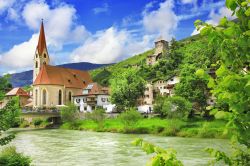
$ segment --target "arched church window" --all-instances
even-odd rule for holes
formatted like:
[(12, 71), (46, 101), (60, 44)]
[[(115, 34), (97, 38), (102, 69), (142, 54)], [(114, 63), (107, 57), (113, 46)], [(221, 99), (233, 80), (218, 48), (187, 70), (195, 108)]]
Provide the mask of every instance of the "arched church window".
[(46, 54), (44, 52), (44, 58), (46, 58)]
[(69, 102), (71, 102), (72, 94), (70, 91), (68, 97), (69, 98)]
[(38, 102), (38, 90), (36, 88), (35, 93), (35, 105), (37, 106), (38, 105), (37, 100)]
[(36, 58), (38, 58), (38, 54), (36, 54)]
[(35, 67), (38, 68), (38, 62), (36, 60)]
[(62, 105), (62, 92), (63, 91), (59, 90), (58, 99), (58, 105)]
[(47, 95), (47, 93), (45, 89), (43, 91), (43, 105), (46, 105)]

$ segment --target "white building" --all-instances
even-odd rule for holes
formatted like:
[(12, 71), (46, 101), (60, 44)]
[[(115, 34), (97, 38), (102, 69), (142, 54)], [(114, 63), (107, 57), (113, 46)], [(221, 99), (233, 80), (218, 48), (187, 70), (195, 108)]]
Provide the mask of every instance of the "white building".
[(73, 96), (73, 100), (74, 104), (78, 106), (80, 112), (91, 112), (97, 107), (101, 107), (105, 109), (107, 113), (108, 112), (112, 112), (114, 110), (115, 106), (111, 104), (110, 99), (109, 93), (109, 89), (107, 87), (103, 87), (99, 85), (96, 83), (91, 83), (84, 89), (83, 89), (82, 93)]

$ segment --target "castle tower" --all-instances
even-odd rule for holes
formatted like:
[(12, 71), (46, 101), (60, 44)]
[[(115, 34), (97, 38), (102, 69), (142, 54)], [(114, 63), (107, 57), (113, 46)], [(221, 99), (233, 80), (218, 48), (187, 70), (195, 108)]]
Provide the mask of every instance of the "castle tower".
[(164, 52), (164, 50), (167, 51), (168, 49), (168, 42), (166, 41), (161, 37), (159, 38), (155, 41), (155, 53), (153, 54), (158, 55), (159, 55), (159, 54)]
[(33, 82), (34, 82), (41, 69), (43, 64), (49, 64), (50, 61), (48, 52), (46, 44), (46, 41), (44, 29), (43, 21), (43, 19), (41, 24), (39, 38), (37, 46), (35, 53), (34, 59), (33, 74)]

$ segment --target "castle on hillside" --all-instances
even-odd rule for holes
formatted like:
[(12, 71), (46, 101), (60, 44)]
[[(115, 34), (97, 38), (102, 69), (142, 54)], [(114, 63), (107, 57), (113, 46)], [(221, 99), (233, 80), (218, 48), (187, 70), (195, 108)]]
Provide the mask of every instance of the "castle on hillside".
[(167, 56), (167, 53), (169, 49), (169, 43), (166, 41), (161, 37), (159, 38), (155, 41), (155, 47), (154, 54), (148, 56), (146, 61), (147, 65), (155, 65), (153, 64), (157, 63), (158, 60), (164, 58), (164, 56)]
[(46, 43), (46, 41), (43, 22), (41, 24), (39, 38), (37, 46), (34, 57), (33, 76), (33, 108), (49, 108), (64, 105), (72, 101), (72, 97), (73, 95), (81, 93), (84, 88), (86, 88), (89, 83), (92, 83), (92, 79), (87, 71), (75, 70), (67, 68), (59, 67), (50, 65), (50, 59)]

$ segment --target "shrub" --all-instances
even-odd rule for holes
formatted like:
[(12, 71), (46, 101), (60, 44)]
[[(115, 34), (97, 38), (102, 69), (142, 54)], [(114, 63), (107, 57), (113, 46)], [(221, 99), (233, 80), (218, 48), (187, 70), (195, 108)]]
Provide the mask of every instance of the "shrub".
[(97, 123), (99, 128), (103, 128), (103, 126), (105, 118), (105, 112), (103, 108), (97, 107), (99, 108), (96, 108), (93, 112), (89, 113), (86, 114), (86, 118), (92, 120), (96, 123)]
[(36, 118), (32, 120), (32, 123), (35, 127), (40, 126), (43, 121), (43, 120), (39, 118)]
[(63, 122), (73, 122), (79, 119), (79, 112), (77, 110), (77, 106), (76, 106), (72, 103), (68, 104), (67, 106), (63, 107), (60, 109), (61, 117)]
[(15, 147), (8, 147), (3, 150), (2, 151), (0, 155), (0, 165), (7, 166), (29, 166), (31, 163), (31, 159), (29, 157), (25, 156), (21, 153), (19, 153), (17, 152)]
[(142, 119), (142, 117), (140, 113), (133, 108), (129, 108), (131, 109), (124, 111), (126, 112), (121, 113), (119, 117), (121, 121), (125, 127), (126, 128), (132, 127), (133, 126), (137, 124), (140, 119)]

